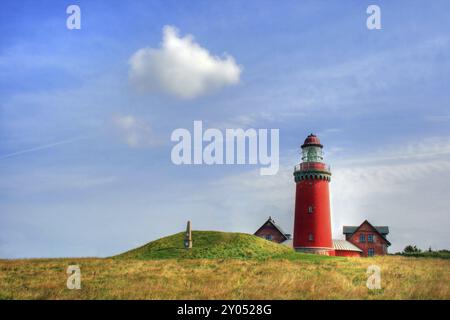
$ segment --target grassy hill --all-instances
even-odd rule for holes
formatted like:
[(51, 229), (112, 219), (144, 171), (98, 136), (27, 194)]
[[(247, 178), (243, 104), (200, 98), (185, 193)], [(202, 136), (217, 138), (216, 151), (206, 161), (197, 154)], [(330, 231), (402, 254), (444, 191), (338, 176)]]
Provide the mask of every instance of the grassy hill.
[(235, 233), (212, 231), (192, 231), (193, 243), (193, 248), (189, 250), (185, 249), (183, 244), (184, 236), (184, 232), (179, 233), (156, 240), (135, 249), (126, 252), (114, 257), (121, 259), (139, 259), (143, 260), (164, 259), (223, 259), (227, 258), (240, 259), (258, 259), (277, 258), (294, 259), (298, 258), (313, 259), (325, 259), (329, 257), (305, 254), (300, 254), (295, 252), (286, 246), (271, 242), (253, 235), (241, 233)]

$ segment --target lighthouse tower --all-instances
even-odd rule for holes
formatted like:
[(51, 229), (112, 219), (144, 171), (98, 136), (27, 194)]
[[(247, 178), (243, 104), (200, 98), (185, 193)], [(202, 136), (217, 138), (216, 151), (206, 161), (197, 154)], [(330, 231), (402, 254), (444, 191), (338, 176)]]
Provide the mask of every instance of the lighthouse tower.
[(316, 135), (310, 134), (305, 140), (302, 146), (302, 162), (295, 167), (294, 174), (296, 185), (295, 211), (294, 232), (293, 247), (298, 251), (328, 255), (335, 255), (332, 242), (329, 191), (329, 185), (331, 174), (329, 167), (323, 161), (323, 147)]

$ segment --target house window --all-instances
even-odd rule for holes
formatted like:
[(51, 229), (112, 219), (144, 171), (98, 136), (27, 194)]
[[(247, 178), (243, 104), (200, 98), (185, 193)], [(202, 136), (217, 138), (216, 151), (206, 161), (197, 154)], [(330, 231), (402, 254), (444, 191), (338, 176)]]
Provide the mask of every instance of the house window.
[(309, 206), (308, 209), (308, 213), (311, 213), (309, 214), (313, 213), (313, 210), (314, 212), (313, 206)]
[(365, 235), (364, 234), (360, 234), (359, 238), (359, 242), (361, 243), (365, 243)]
[(367, 238), (367, 239), (369, 243), (373, 243), (374, 241), (374, 235), (373, 234), (369, 234)]
[(374, 248), (369, 248), (368, 251), (368, 256), (370, 256), (370, 257), (375, 255)]
[(266, 240), (267, 240), (271, 241), (272, 239), (272, 235), (269, 234), (264, 236)]
[(313, 241), (314, 239), (313, 235), (311, 232), (308, 237), (309, 242), (310, 241)]

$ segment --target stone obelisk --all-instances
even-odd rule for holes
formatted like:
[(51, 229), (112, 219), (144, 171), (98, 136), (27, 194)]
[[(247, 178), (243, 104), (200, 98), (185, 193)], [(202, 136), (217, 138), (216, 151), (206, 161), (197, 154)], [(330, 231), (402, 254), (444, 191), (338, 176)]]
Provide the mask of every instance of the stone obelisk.
[(185, 235), (185, 239), (184, 244), (186, 249), (191, 249), (192, 247), (192, 236), (191, 223), (192, 222), (188, 221)]

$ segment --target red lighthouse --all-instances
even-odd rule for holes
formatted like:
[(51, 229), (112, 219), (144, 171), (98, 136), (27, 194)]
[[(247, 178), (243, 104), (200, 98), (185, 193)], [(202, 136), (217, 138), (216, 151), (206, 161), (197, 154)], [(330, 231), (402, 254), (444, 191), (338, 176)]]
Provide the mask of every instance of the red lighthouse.
[(310, 134), (306, 139), (302, 147), (302, 162), (295, 167), (294, 174), (296, 185), (295, 211), (294, 232), (293, 247), (298, 251), (328, 255), (335, 255), (332, 239), (331, 228), (329, 191), (329, 185), (331, 174), (329, 167), (323, 161), (323, 147), (316, 135)]

